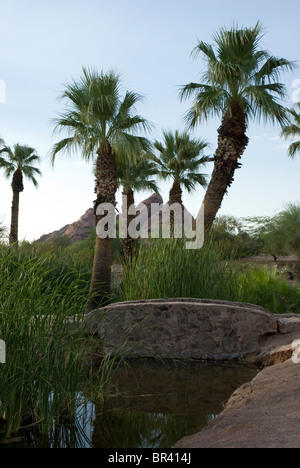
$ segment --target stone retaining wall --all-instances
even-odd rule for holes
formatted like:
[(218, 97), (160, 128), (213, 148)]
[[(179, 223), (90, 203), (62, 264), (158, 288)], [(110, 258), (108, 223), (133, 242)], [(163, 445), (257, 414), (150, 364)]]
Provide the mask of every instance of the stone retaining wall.
[(229, 360), (242, 360), (247, 356), (259, 353), (262, 341), (268, 337), (282, 333), (288, 333), (291, 326), (294, 332), (296, 321), (300, 332), (300, 318), (293, 315), (277, 316), (258, 306), (247, 304), (194, 299), (167, 299), (159, 300), (128, 302), (114, 304), (86, 316), (86, 326), (89, 333), (98, 334), (103, 341), (103, 350), (105, 354), (120, 355), (127, 358), (140, 357), (146, 358), (151, 357), (170, 359)]

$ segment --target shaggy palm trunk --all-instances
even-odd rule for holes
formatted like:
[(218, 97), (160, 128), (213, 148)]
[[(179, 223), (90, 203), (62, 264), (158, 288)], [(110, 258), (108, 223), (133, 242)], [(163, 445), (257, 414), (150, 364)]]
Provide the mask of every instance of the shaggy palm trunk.
[(218, 130), (218, 147), (215, 154), (215, 164), (210, 183), (209, 183), (204, 200), (205, 215), (204, 222), (205, 236), (209, 233), (211, 227), (222, 204), (223, 199), (229, 188), (232, 184), (234, 180), (235, 170), (241, 167), (239, 160), (247, 147), (249, 139), (246, 135), (246, 116), (239, 103), (232, 103), (231, 108), (231, 113), (226, 113), (223, 119), (221, 127)]
[(171, 189), (169, 193), (169, 204), (171, 205), (175, 203), (182, 205), (182, 190), (179, 181), (175, 180)]
[(19, 214), (19, 200), (20, 192), (23, 192), (24, 188), (23, 181), (23, 175), (21, 170), (17, 169), (13, 176), (12, 184), (11, 184), (13, 192), (13, 197), (11, 213), (11, 225), (10, 230), (9, 241), (10, 245), (18, 245), (18, 236)]
[[(88, 312), (102, 306), (109, 301), (111, 293), (111, 271), (112, 261), (113, 239), (108, 237), (102, 240), (96, 235), (96, 241), (92, 274), (89, 297), (86, 309)], [(106, 214), (99, 216), (96, 211), (101, 203), (108, 203), (115, 206), (115, 195), (117, 188), (117, 184), (116, 163), (115, 156), (109, 143), (105, 142), (99, 147), (95, 173), (96, 177), (95, 184), (95, 190), (97, 197), (94, 203), (95, 221), (96, 226)]]
[(133, 215), (129, 215), (128, 212), (129, 208), (134, 204), (134, 194), (132, 189), (124, 189), (122, 193), (123, 197), (126, 197), (127, 206), (123, 202), (122, 212), (124, 216), (126, 211), (126, 231), (127, 235), (125, 238), (121, 238), (122, 252), (123, 257), (125, 261), (132, 261), (136, 244), (136, 240), (131, 237), (128, 232), (128, 228), (131, 222), (136, 217)]
[[(182, 190), (179, 181), (175, 180), (171, 189), (169, 193), (169, 205), (178, 204), (183, 208), (182, 205)], [(174, 237), (174, 230), (175, 218), (174, 213), (172, 210), (170, 213), (170, 231), (171, 237)], [(183, 224), (183, 210), (182, 208), (182, 214), (181, 221)]]

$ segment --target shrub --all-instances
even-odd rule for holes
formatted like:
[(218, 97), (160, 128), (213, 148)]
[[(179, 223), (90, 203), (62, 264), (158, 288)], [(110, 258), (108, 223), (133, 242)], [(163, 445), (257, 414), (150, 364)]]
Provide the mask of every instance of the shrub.
[[(19, 252), (12, 248), (0, 246), (0, 338), (6, 342), (6, 365), (0, 365), (0, 420), (4, 421), (6, 435), (10, 435), (25, 426), (37, 425), (43, 433), (48, 433), (56, 422), (62, 417), (71, 417), (82, 402), (84, 391), (91, 383), (88, 372), (94, 350), (99, 347), (99, 342), (85, 336), (81, 320), (84, 314), (89, 285), (80, 271), (57, 268), (53, 267), (53, 259), (46, 255), (33, 255), (33, 252)], [(98, 372), (106, 374), (102, 376), (102, 382), (109, 378), (107, 370), (100, 366)], [(104, 392), (104, 387), (99, 384), (98, 393)], [(69, 326), (72, 317), (72, 327)]]
[(300, 292), (298, 288), (292, 285), (287, 281), (277, 276), (275, 270), (261, 269), (248, 266), (243, 268), (239, 265), (229, 260), (224, 260), (224, 253), (213, 244), (207, 243), (199, 250), (185, 250), (185, 241), (177, 239), (166, 240), (158, 239), (142, 243), (138, 256), (130, 266), (124, 265), (123, 280), (120, 296), (121, 300), (133, 300), (183, 297), (188, 298), (218, 299), (239, 302), (247, 302), (262, 306), (275, 313), (294, 312), (300, 312)]

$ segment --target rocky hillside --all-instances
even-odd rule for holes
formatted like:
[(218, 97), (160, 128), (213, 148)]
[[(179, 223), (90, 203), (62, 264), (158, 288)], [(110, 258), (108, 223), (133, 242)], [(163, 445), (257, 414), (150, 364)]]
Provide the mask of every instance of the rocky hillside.
[[(59, 236), (67, 236), (70, 240), (72, 244), (79, 240), (83, 240), (87, 238), (91, 230), (95, 225), (94, 212), (92, 208), (89, 208), (79, 220), (60, 229), (51, 233), (43, 235), (37, 242), (41, 242), (50, 241)], [(141, 204), (145, 205), (147, 207), (148, 215), (144, 220), (141, 227), (141, 233), (150, 233), (151, 227), (153, 223), (154, 229), (158, 229), (161, 224), (162, 215), (156, 218), (151, 225), (151, 216), (160, 208), (157, 206), (151, 210), (151, 205), (156, 204), (163, 205), (163, 198), (158, 194), (155, 193), (142, 202), (137, 206), (137, 213), (141, 208)], [(192, 218), (190, 213), (185, 212)], [(163, 208), (162, 212), (164, 212)]]
[(95, 225), (94, 210), (90, 207), (85, 213), (79, 220), (71, 224), (65, 226), (59, 230), (53, 232), (42, 236), (39, 240), (39, 242), (50, 241), (54, 238), (60, 236), (66, 236), (70, 238), (71, 243), (75, 243), (79, 240), (83, 240), (88, 237), (90, 231)]

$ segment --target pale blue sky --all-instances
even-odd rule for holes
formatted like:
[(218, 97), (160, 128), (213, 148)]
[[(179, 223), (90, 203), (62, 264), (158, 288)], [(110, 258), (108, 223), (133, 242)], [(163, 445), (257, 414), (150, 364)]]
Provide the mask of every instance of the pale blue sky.
[[(181, 103), (178, 98), (178, 86), (198, 79), (203, 66), (201, 59), (193, 60), (189, 54), (199, 40), (212, 42), (212, 34), (222, 26), (230, 27), (234, 22), (244, 26), (253, 26), (259, 19), (267, 29), (261, 45), (275, 55), (300, 62), (299, 51), (300, 36), (299, 23), (300, 6), (297, 1), (276, 2), (267, 0), (247, 2), (236, 1), (164, 0), (27, 0), (1, 0), (0, 21), (0, 79), (6, 83), (6, 104), (0, 104), (0, 134), (10, 146), (18, 142), (35, 147), (43, 160), (42, 168), (43, 174), (38, 191), (25, 182), (25, 192), (21, 195), (20, 218), (20, 237), (31, 240), (76, 220), (91, 206), (94, 198), (92, 169), (77, 159), (58, 158), (54, 170), (50, 168), (47, 155), (56, 138), (52, 136), (52, 120), (62, 108), (56, 98), (70, 79), (80, 77), (82, 66), (92, 66), (105, 71), (113, 68), (122, 74), (124, 88), (144, 94), (146, 100), (137, 110), (153, 123), (155, 128), (150, 138), (160, 138), (162, 129), (184, 129), (183, 116), (191, 103)], [(235, 180), (223, 204), (221, 212), (238, 216), (271, 215), (287, 203), (299, 200), (300, 155), (294, 162), (287, 157), (287, 142), (278, 139), (280, 128), (251, 122), (247, 133), (250, 138), (250, 143), (243, 157), (243, 167), (236, 174)], [(10, 183), (0, 176), (0, 217), (8, 225), (10, 221), (11, 191)], [(195, 135), (207, 138), (211, 144), (211, 154), (216, 149), (218, 121), (213, 120), (195, 129)], [(200, 187), (192, 197), (184, 193), (184, 202), (192, 214), (196, 214), (205, 193)], [(293, 81), (300, 78), (300, 70), (282, 77), (288, 92), (287, 105), (292, 105)], [(167, 199), (169, 184), (162, 184), (162, 196)], [(138, 202), (150, 194), (144, 193), (137, 196)], [(206, 173), (211, 174), (212, 165), (208, 165)]]

